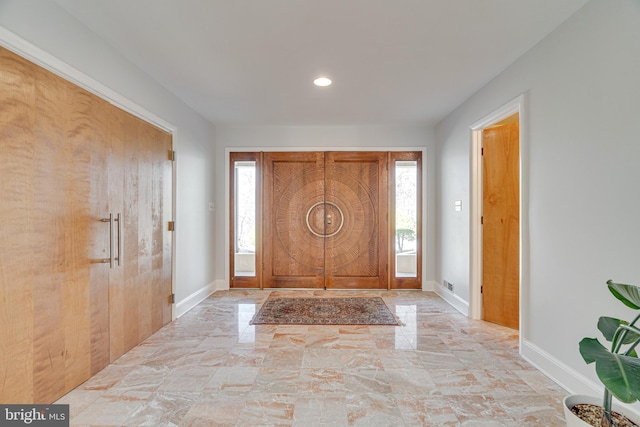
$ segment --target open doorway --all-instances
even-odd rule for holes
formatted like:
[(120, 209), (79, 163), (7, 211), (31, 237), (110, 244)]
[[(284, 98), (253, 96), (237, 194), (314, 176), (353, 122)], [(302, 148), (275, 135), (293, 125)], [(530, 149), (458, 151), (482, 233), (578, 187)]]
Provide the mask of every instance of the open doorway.
[(472, 233), (471, 282), (471, 317), (488, 321), (515, 329), (521, 329), (522, 226), (521, 215), (521, 123), (523, 98), (519, 97), (474, 125), (472, 129), (472, 197), (471, 228)]

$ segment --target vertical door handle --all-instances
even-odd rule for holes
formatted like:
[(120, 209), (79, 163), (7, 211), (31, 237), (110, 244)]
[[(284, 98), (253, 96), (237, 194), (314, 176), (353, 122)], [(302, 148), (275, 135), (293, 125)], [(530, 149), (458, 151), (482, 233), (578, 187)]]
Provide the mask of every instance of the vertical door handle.
[(102, 259), (102, 263), (109, 263), (111, 269), (114, 267), (115, 258), (114, 243), (114, 235), (113, 224), (114, 220), (112, 212), (110, 213), (108, 218), (101, 219), (102, 222), (109, 223), (109, 242), (110, 246), (109, 251), (109, 258)]
[(122, 258), (123, 258), (122, 247), (123, 249), (122, 242), (122, 217), (121, 213), (118, 213), (116, 219), (114, 220), (118, 222), (117, 227), (118, 251), (118, 255), (116, 259), (117, 261), (118, 266), (121, 266)]

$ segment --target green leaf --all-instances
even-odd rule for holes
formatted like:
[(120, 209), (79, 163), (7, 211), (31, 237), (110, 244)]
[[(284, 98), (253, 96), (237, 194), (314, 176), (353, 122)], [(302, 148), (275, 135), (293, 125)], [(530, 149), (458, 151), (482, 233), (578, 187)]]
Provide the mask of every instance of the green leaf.
[(628, 322), (623, 321), (619, 319), (608, 317), (600, 317), (597, 326), (599, 330), (600, 330), (607, 341), (611, 342), (620, 324), (628, 324)]
[(580, 341), (579, 345), (579, 349), (582, 356), (585, 362), (589, 364), (594, 362), (600, 358), (606, 357), (610, 353), (597, 339), (593, 338), (585, 338)]
[(632, 357), (614, 354), (608, 351), (597, 339), (589, 338), (585, 338), (580, 343), (580, 352), (586, 363), (596, 362), (596, 372), (603, 385), (619, 400), (626, 403), (632, 403), (640, 399), (640, 359)]
[(640, 399), (640, 360), (636, 358), (609, 353), (609, 357), (596, 360), (596, 371), (600, 379), (606, 388), (619, 400), (626, 403), (632, 403)]
[[(604, 316), (599, 319), (597, 327), (602, 333), (606, 340), (610, 342), (613, 340), (614, 336), (620, 325), (628, 325), (629, 323), (623, 320)], [(640, 337), (637, 333), (631, 331), (627, 331), (623, 344), (630, 344)]]
[(609, 289), (614, 296), (619, 300), (629, 307), (636, 310), (640, 310), (640, 287), (633, 285), (626, 284), (616, 283), (611, 280), (610, 279), (607, 283)]

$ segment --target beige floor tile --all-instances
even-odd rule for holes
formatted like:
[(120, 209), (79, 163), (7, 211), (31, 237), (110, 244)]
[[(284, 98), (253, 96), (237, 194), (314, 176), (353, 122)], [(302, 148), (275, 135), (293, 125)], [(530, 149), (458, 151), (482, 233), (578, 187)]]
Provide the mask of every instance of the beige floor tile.
[[(433, 293), (408, 291), (284, 291), (235, 290), (217, 292), (186, 314), (162, 329), (59, 401), (70, 405), (71, 425), (138, 426), (187, 426), (192, 427), (280, 425), (285, 426), (483, 426), (563, 426), (561, 399), (566, 392), (519, 356), (517, 331), (464, 317)], [(250, 325), (249, 321), (269, 295), (288, 297), (380, 296), (402, 322), (401, 326), (368, 326)]]

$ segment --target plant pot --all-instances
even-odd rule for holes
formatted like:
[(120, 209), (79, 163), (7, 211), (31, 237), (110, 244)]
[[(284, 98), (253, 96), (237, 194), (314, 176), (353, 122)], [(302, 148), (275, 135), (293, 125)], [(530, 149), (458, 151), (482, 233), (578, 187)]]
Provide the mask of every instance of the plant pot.
[[(571, 410), (574, 405), (582, 403), (602, 406), (602, 397), (597, 397), (582, 395), (568, 395), (563, 400), (563, 406), (565, 415), (566, 425), (568, 427), (593, 427), (588, 423), (587, 423), (576, 416)], [(612, 409), (612, 410), (621, 414), (640, 426), (640, 415), (633, 412), (614, 403)]]

